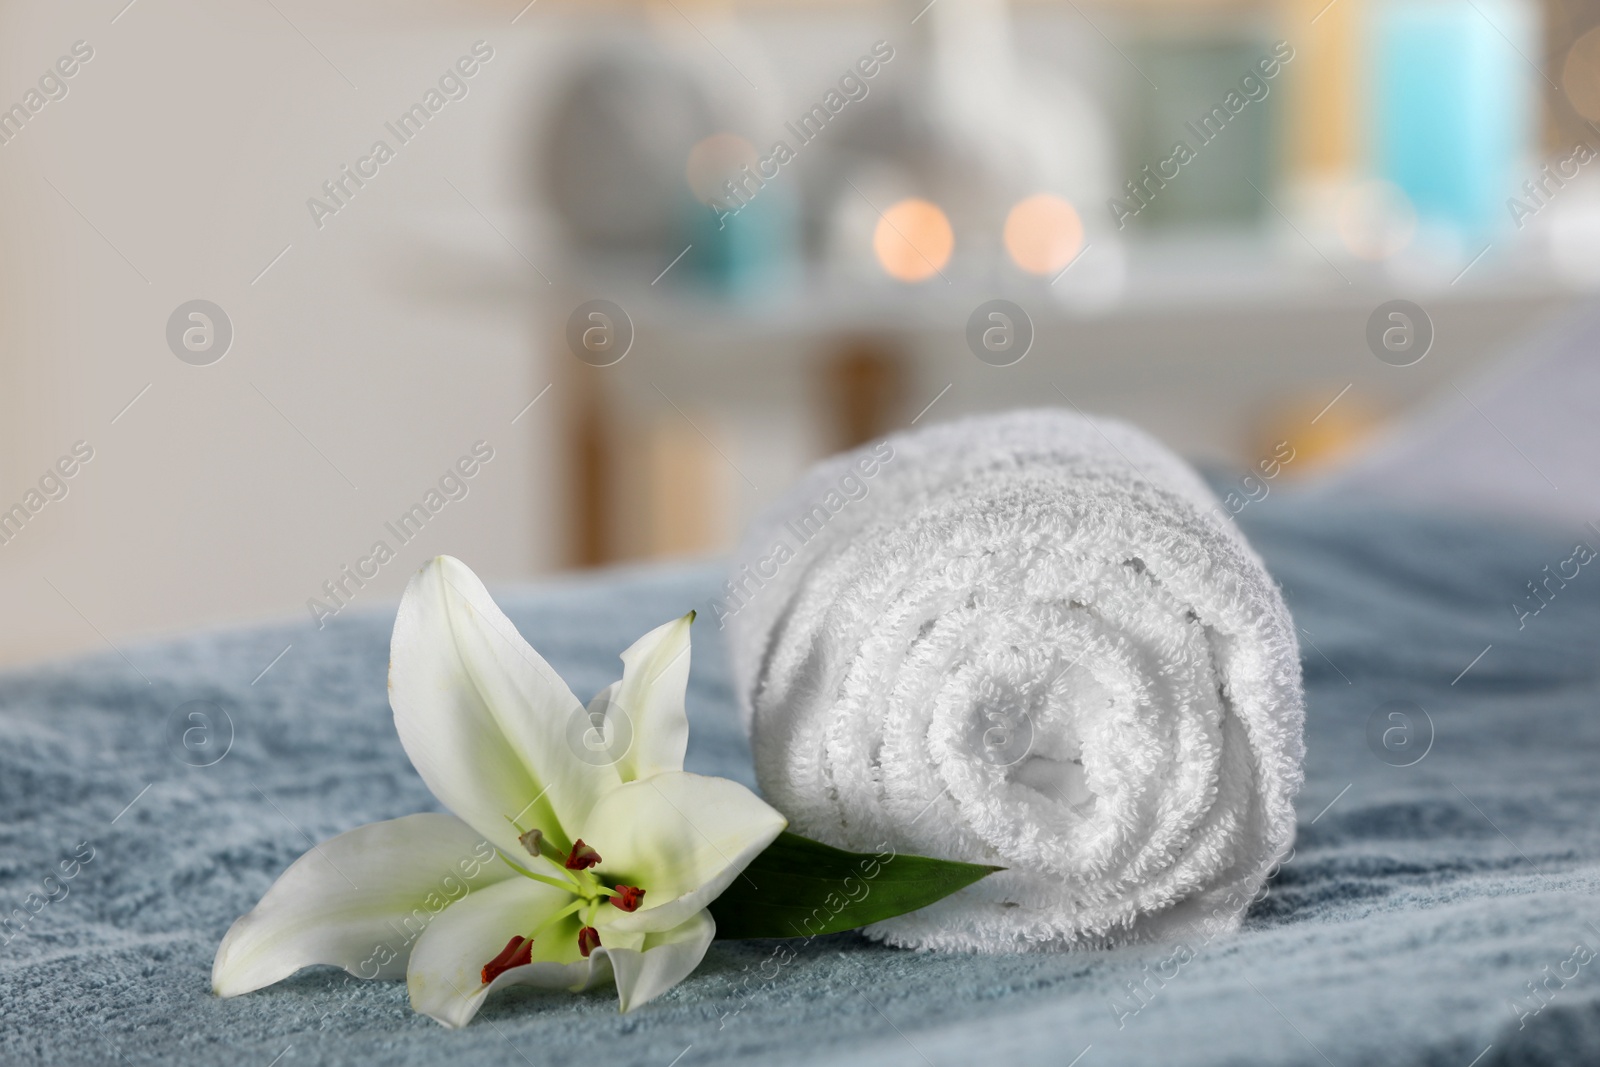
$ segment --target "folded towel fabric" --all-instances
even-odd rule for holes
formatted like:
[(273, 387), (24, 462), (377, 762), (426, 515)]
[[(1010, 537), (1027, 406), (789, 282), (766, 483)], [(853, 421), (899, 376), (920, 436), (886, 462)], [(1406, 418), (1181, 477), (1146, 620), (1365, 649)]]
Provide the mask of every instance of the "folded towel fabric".
[(1126, 424), (1055, 409), (969, 419), (900, 435), (824, 461), (751, 527), (717, 615), (730, 632), (735, 686), (751, 732), (757, 775), (767, 799), (790, 817), (792, 830), (857, 852), (891, 849), (1007, 868), (932, 907), (870, 927), (869, 935), (902, 946), (1007, 951), (1097, 946), (1231, 931), (1293, 841), (1293, 799), (1301, 782), (1303, 706), (1297, 640), (1285, 605), (1261, 562), (1198, 476), (1162, 445)]

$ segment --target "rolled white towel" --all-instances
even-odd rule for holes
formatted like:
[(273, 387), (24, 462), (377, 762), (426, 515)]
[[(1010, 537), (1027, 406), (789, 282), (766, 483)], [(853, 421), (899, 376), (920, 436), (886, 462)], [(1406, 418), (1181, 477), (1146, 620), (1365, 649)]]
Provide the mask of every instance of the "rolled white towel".
[(820, 463), (748, 532), (716, 616), (731, 632), (735, 685), (748, 721), (759, 783), (796, 832), (854, 851), (883, 848), (1007, 868), (933, 906), (871, 927), (868, 934), (900, 946), (1010, 951), (1101, 945), (1233, 929), (1294, 837), (1293, 799), (1301, 783), (1303, 704), (1297, 643), (1287, 608), (1260, 560), (1193, 470), (1154, 440), (1125, 423), (1044, 409), (965, 420), (896, 436)]

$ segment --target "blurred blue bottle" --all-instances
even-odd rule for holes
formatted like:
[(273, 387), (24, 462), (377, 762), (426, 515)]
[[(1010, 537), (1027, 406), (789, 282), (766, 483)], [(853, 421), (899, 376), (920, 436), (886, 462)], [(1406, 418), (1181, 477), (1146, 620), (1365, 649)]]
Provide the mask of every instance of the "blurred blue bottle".
[(1537, 135), (1536, 71), (1525, 58), (1541, 55), (1539, 10), (1531, 0), (1393, 0), (1371, 6), (1372, 64), (1371, 97), (1374, 166), (1378, 174), (1401, 188), (1410, 197), (1421, 222), (1476, 236), (1510, 223), (1505, 204), (1533, 153)]
[(802, 273), (798, 209), (791, 190), (784, 186), (782, 178), (793, 180), (793, 175), (780, 175), (744, 203), (729, 197), (728, 206), (735, 210), (717, 210), (686, 196), (682, 205), (685, 241), (693, 246), (682, 262), (684, 278), (711, 294), (738, 302), (778, 297), (798, 286)]

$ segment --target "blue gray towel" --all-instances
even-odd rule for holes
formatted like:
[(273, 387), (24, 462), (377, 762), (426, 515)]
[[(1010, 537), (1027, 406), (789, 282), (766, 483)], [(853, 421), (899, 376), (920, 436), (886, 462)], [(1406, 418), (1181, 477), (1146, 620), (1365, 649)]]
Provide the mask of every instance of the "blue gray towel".
[[(8, 1063), (325, 1064), (583, 1063), (688, 1067), (726, 1061), (925, 1063), (1439, 1065), (1600, 1063), (1600, 826), (1600, 570), (1573, 547), (1600, 548), (1593, 531), (1536, 532), (1272, 498), (1240, 516), (1285, 593), (1300, 631), (1308, 693), (1308, 757), (1297, 850), (1249, 913), (1241, 933), (1199, 943), (1061, 955), (975, 956), (897, 951), (845, 933), (803, 943), (717, 942), (697, 974), (642, 1012), (619, 1017), (609, 990), (576, 997), (517, 990), (496, 998), (467, 1030), (453, 1033), (410, 1011), (403, 983), (365, 983), (325, 967), (226, 1003), (209, 994), (210, 961), (222, 932), (311, 843), (362, 823), (436, 807), (403, 755), (389, 718), (384, 683), (391, 610), (342, 615), (319, 633), (301, 623), (204, 634), (0, 676), (0, 958), (0, 1061)], [(716, 595), (716, 567), (637, 569), (499, 592), (509, 615), (582, 697), (617, 677), (617, 654), (646, 629)], [(707, 614), (695, 634), (688, 769), (754, 783), (718, 635)]]

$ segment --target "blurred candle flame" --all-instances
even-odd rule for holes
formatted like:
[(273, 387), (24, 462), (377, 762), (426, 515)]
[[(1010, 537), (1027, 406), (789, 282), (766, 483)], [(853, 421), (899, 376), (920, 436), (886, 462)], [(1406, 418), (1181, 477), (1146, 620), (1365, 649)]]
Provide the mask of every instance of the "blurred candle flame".
[(1084, 238), (1082, 221), (1071, 203), (1057, 196), (1042, 193), (1022, 199), (1012, 207), (1005, 221), (1003, 238), (1006, 249), (1012, 260), (1020, 269), (1035, 275), (1051, 275), (1065, 267), (1081, 250)]
[(933, 202), (918, 198), (908, 198), (897, 202), (884, 211), (874, 231), (873, 248), (881, 268), (891, 277), (904, 282), (920, 282), (939, 273), (949, 260), (954, 246), (953, 230), (944, 212)]

